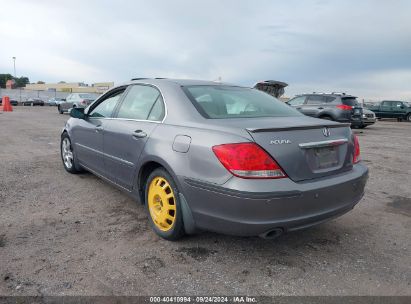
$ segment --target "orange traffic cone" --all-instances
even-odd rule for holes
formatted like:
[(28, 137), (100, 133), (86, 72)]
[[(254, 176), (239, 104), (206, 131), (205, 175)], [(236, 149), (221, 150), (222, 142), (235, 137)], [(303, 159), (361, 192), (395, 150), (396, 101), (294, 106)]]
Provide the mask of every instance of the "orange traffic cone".
[(2, 98), (2, 104), (4, 113), (5, 112), (11, 112), (13, 111), (12, 107), (10, 103), (10, 100), (8, 96), (6, 96)]

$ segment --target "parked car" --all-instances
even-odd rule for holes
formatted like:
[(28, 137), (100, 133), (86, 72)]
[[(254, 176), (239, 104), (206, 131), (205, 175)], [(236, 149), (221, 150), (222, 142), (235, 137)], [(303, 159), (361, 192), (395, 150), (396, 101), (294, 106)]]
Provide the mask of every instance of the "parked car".
[[(18, 101), (16, 100), (10, 99), (10, 104), (13, 106), (17, 106), (18, 105)], [(2, 99), (0, 96), (0, 107), (2, 104)]]
[(375, 120), (369, 119), (367, 115), (364, 118), (362, 106), (358, 102), (356, 97), (354, 96), (343, 93), (333, 93), (329, 94), (321, 93), (314, 93), (310, 94), (300, 94), (286, 103), (295, 108), (304, 114), (313, 117), (347, 123), (351, 123), (351, 126), (355, 127), (364, 128), (369, 125), (375, 123)]
[(369, 110), (373, 111), (378, 118), (396, 118), (400, 121), (405, 120), (411, 122), (411, 104), (407, 102), (401, 101), (392, 101), (384, 100), (380, 104), (369, 106)]
[(363, 108), (362, 112), (363, 111), (361, 120), (361, 124), (357, 124), (356, 127), (361, 128), (365, 128), (370, 125), (373, 125), (376, 121), (377, 119), (375, 113), (366, 108)]
[(255, 84), (254, 87), (255, 88), (259, 90), (267, 93), (277, 98), (281, 97), (284, 93), (284, 89), (289, 85), (287, 83), (274, 80), (268, 80), (264, 81), (261, 81)]
[(284, 232), (302, 229), (341, 215), (351, 210), (362, 198), (369, 169), (360, 161), (360, 149), (358, 139), (352, 132), (349, 125), (308, 117), (273, 97), (256, 89), (205, 81), (158, 79), (140, 79), (112, 88), (86, 108), (73, 108), (61, 135), (61, 156), (64, 167), (69, 173), (77, 173), (85, 169), (105, 179), (146, 205), (149, 220), (155, 232), (165, 239), (174, 240), (186, 233), (193, 233), (198, 229), (235, 235), (273, 238)]
[(22, 105), (25, 106), (44, 106), (44, 101), (38, 98), (31, 98), (27, 99), (28, 100), (22, 102)]
[(58, 104), (58, 111), (61, 115), (62, 114), (72, 108), (84, 108), (91, 104), (96, 98), (96, 95), (88, 93), (73, 93), (67, 96), (65, 101)]
[(65, 99), (61, 98), (52, 98), (48, 100), (47, 103), (50, 106), (56, 106), (65, 101)]

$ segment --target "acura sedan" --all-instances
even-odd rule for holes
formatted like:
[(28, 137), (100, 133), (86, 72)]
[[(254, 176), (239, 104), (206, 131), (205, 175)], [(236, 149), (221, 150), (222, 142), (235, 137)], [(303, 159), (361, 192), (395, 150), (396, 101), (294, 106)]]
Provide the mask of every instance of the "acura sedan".
[(266, 93), (246, 87), (205, 81), (161, 79), (137, 79), (111, 89), (86, 108), (74, 108), (61, 134), (61, 155), (65, 169), (72, 174), (87, 170), (118, 187), (146, 206), (148, 217), (154, 231), (163, 238), (173, 240), (200, 230), (205, 230), (234, 235), (273, 238), (283, 233), (305, 228), (339, 216), (351, 210), (362, 199), (369, 169), (361, 162), (359, 142), (349, 125), (306, 116)]

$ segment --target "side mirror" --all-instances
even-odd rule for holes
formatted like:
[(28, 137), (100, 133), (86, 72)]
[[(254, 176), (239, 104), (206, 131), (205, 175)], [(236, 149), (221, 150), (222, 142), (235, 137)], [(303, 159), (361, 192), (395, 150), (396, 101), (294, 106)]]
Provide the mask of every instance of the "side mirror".
[(73, 108), (71, 109), (70, 110), (70, 116), (74, 118), (83, 119), (85, 119), (86, 115), (84, 113), (84, 108)]

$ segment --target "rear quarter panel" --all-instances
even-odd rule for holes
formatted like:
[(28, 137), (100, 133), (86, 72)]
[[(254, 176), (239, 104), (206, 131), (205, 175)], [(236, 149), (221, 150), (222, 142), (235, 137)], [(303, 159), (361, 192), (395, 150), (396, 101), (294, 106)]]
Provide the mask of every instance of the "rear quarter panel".
[[(216, 184), (223, 184), (233, 176), (223, 166), (212, 151), (212, 146), (221, 144), (252, 141), (251, 136), (241, 136), (234, 134), (205, 129), (160, 124), (153, 132), (150, 137), (139, 160), (138, 171), (146, 162), (155, 161), (163, 165), (175, 177), (186, 177)], [(182, 135), (189, 136), (191, 140), (188, 151), (184, 153), (173, 150), (173, 144), (174, 140), (177, 135)], [(136, 177), (138, 176), (138, 172), (136, 172)]]

